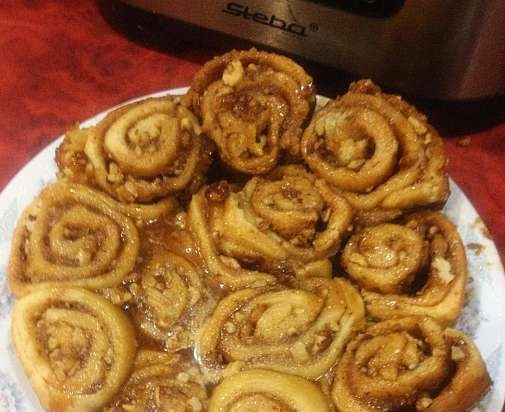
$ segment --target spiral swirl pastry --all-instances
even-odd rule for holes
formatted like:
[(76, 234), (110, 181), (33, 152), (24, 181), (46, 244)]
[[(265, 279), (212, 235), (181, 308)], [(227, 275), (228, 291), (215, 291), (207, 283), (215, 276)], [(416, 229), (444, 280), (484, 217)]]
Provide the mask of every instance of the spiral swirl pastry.
[(49, 411), (76, 412), (98, 411), (111, 399), (128, 377), (135, 358), (136, 347), (133, 327), (124, 313), (99, 295), (81, 288), (66, 287), (68, 288), (41, 288), (27, 295), (15, 303), (12, 318), (12, 335), (14, 346), (27, 376), (42, 405)]
[(9, 285), (16, 296), (23, 295), (42, 285), (70, 285), (94, 289), (118, 285), (134, 266), (139, 251), (139, 234), (133, 221), (121, 213), (114, 207), (117, 203), (108, 197), (81, 185), (66, 183), (56, 183), (45, 188), (33, 202), (27, 207), (19, 221), (13, 236), (9, 266)]
[(146, 203), (171, 195), (192, 194), (203, 182), (203, 176), (210, 163), (207, 145), (201, 135), (201, 128), (197, 119), (188, 109), (180, 105), (178, 96), (166, 96), (159, 98), (151, 98), (123, 106), (111, 112), (94, 127), (83, 130), (73, 129), (67, 135), (62, 145), (57, 152), (56, 159), (63, 176), (73, 181), (97, 186), (118, 200), (129, 203), (133, 202)]
[(352, 218), (352, 210), (345, 200), (331, 191), (324, 181), (316, 178), (298, 164), (278, 168), (265, 177), (252, 177), (240, 192), (233, 192), (230, 186), (224, 183), (205, 188), (193, 198), (189, 211), (189, 221), (209, 271), (222, 284), (233, 289), (254, 286), (247, 282), (248, 277), (263, 277), (268, 283), (271, 277), (265, 274), (279, 274), (280, 279), (298, 275), (299, 271), (307, 271), (307, 264), (316, 265), (330, 277), (331, 265), (325, 260), (338, 250), (341, 237), (349, 228)]
[(120, 392), (103, 411), (108, 412), (148, 411), (159, 412), (199, 412), (207, 410), (207, 392), (197, 367), (190, 361), (189, 356), (181, 352), (175, 353), (158, 352), (149, 350), (141, 350), (136, 358), (133, 372), (129, 379)]
[(232, 51), (216, 58), (204, 65), (194, 78), (189, 91), (183, 102), (201, 116), (203, 129), (217, 145), (222, 161), (235, 170), (247, 174), (262, 174), (270, 171), (276, 166), (281, 152), (285, 151), (295, 156), (299, 155), (300, 141), (305, 124), (313, 109), (315, 97), (312, 79), (304, 70), (289, 58), (252, 49), (247, 51)]
[(226, 378), (215, 388), (210, 399), (209, 412), (257, 411), (302, 412), (331, 412), (329, 403), (319, 388), (313, 383), (302, 378), (268, 370), (260, 369), (251, 369)]
[(233, 375), (223, 380), (214, 390), (210, 399), (209, 412), (258, 411), (301, 412), (331, 412), (329, 402), (317, 386), (311, 382), (299, 377), (263, 369), (253, 369)]
[(212, 310), (214, 306), (214, 301), (204, 284), (196, 267), (187, 260), (173, 253), (157, 251), (151, 259), (137, 273), (139, 278), (128, 286), (133, 296), (132, 316), (140, 331), (147, 337), (163, 342), (165, 347), (170, 350), (176, 350), (189, 347), (193, 341), (192, 332), (200, 327), (204, 319)]
[(466, 412), (487, 392), (491, 383), (484, 364), (478, 351), (471, 341), (462, 333), (453, 329), (444, 329), (435, 321), (428, 317), (409, 317), (381, 322), (371, 326), (349, 343), (345, 353), (337, 367), (332, 394), (332, 398), (338, 410), (348, 412), (405, 411), (450, 412)]
[(404, 225), (392, 224), (384, 224), (367, 228), (351, 237), (342, 254), (341, 262), (349, 276), (363, 288), (362, 293), (367, 310), (373, 318), (382, 319), (412, 315), (425, 315), (433, 317), (445, 325), (452, 325), (456, 320), (462, 308), (467, 277), (467, 266), (464, 248), (456, 228), (452, 222), (441, 213), (433, 212), (421, 212), (407, 217)]
[(348, 93), (329, 103), (314, 116), (301, 141), (301, 151), (306, 162), (312, 171), (335, 187), (358, 211), (359, 220), (366, 225), (392, 220), (406, 210), (444, 203), (448, 195), (448, 180), (445, 170), (446, 161), (440, 136), (427, 122), (425, 117), (398, 96), (384, 94), (368, 79), (351, 84)]
[(196, 354), (210, 381), (218, 380), (222, 373), (229, 375), (229, 371), (244, 368), (264, 368), (299, 376), (309, 379), (317, 379), (334, 366), (348, 341), (356, 330), (360, 329), (364, 320), (364, 306), (359, 293), (345, 280), (337, 278), (333, 279), (312, 277), (303, 281), (301, 289), (246, 289), (232, 293), (220, 301), (211, 317), (204, 327), (196, 344)]

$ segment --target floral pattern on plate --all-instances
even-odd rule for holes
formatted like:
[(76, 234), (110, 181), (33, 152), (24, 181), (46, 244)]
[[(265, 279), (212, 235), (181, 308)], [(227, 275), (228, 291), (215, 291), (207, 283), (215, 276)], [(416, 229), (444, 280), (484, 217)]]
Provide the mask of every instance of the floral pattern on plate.
[(18, 412), (24, 410), (22, 406), (22, 402), (24, 395), (22, 391), (11, 379), (10, 375), (0, 371), (0, 411), (11, 412)]

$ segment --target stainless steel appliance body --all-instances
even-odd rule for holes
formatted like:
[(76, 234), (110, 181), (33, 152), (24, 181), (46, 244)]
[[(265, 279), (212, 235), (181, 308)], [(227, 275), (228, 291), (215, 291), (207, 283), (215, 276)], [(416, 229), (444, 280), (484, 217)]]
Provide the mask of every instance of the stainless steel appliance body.
[(404, 0), (319, 1), (297, 0), (215, 0), (121, 0), (131, 5), (210, 29), (222, 32), (302, 56), (398, 88), (403, 91), (431, 97), (451, 99), (472, 99), (505, 93), (505, 0)]

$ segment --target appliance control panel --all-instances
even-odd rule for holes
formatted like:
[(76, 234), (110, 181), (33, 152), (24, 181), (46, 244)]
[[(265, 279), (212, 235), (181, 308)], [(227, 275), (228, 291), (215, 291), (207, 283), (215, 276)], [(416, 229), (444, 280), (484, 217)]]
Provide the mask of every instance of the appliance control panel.
[(505, 0), (273, 0), (165, 0), (120, 0), (136, 7), (188, 23), (251, 41), (259, 45), (265, 45), (339, 68), (363, 77), (369, 77), (384, 84), (393, 86), (405, 92), (415, 92), (426, 96), (463, 99), (496, 94), (505, 91), (505, 72), (502, 65), (505, 60)]

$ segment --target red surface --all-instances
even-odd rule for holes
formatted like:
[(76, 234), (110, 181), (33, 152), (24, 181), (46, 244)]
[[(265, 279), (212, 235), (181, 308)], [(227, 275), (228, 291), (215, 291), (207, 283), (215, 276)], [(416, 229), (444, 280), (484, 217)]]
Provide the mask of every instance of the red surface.
[[(19, 169), (54, 138), (62, 133), (77, 121), (85, 119), (127, 99), (164, 89), (188, 85), (192, 76), (202, 63), (211, 56), (211, 51), (204, 48), (188, 48), (184, 51), (164, 53), (149, 49), (129, 40), (112, 28), (102, 15), (96, 2), (91, 0), (1, 0), (0, 5), (0, 190), (4, 187)], [(471, 144), (466, 147), (459, 146), (457, 138), (446, 139), (446, 143), (450, 174), (471, 200), (488, 227), (497, 245), (503, 261), (505, 257), (505, 217), (503, 205), (505, 198), (505, 181), (501, 165), (505, 162), (505, 120), (495, 126), (471, 136)], [(487, 112), (484, 105), (481, 112)], [(332, 79), (321, 79), (327, 82)]]

